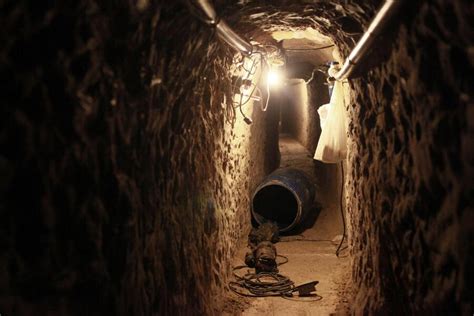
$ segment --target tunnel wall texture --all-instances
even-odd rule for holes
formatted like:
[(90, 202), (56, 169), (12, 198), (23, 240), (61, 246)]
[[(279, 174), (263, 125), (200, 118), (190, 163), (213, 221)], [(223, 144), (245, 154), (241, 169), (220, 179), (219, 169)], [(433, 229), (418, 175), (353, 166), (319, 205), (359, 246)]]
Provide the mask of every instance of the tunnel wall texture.
[(321, 73), (314, 73), (314, 79), (308, 84), (309, 102), (308, 115), (310, 119), (309, 120), (306, 139), (302, 143), (307, 149), (311, 154), (314, 154), (319, 138), (321, 132), (320, 119), (318, 112), (317, 113), (318, 108), (324, 104), (329, 102), (329, 96), (328, 87), (324, 85), (325, 81), (325, 76)]
[(275, 168), (278, 147), (274, 132), (276, 117), (272, 111), (253, 113), (254, 126), (247, 127), (232, 109), (228, 69), (234, 53), (193, 17), (183, 5), (154, 1), (84, 1), (50, 2), (38, 1), (9, 1), (1, 3), (1, 75), (3, 79), (0, 136), (1, 151), (0, 160), (0, 314), (5, 315), (202, 315), (220, 313), (223, 289), (236, 243), (249, 228), (249, 193), (262, 177)]
[(287, 100), (286, 104), (282, 104), (281, 113), (281, 118), (284, 132), (289, 134), (301, 143), (303, 143), (307, 138), (307, 131), (310, 118), (308, 114), (310, 105), (308, 98), (308, 89), (305, 82), (300, 82), (292, 81), (279, 89), (283, 89)]
[[(308, 150), (310, 154), (313, 154), (317, 145), (321, 131), (319, 115), (317, 111), (319, 107), (325, 103), (329, 102), (327, 87), (323, 83), (325, 82), (324, 75), (320, 73), (316, 73), (312, 81), (306, 84), (306, 89), (303, 89), (302, 84), (291, 85), (287, 85), (284, 90), (288, 101), (287, 104), (282, 104), (282, 119), (284, 132), (288, 133), (291, 135)], [(306, 94), (303, 98), (302, 93)]]
[(349, 178), (347, 184), (348, 212), (352, 234), (353, 278), (357, 292), (353, 308), (357, 314), (392, 314), (471, 315), (473, 311), (473, 256), (474, 218), (473, 207), (474, 155), (473, 148), (474, 96), (472, 86), (474, 79), (474, 58), (472, 47), (474, 40), (474, 9), (471, 1), (422, 1), (407, 5), (403, 12), (402, 22), (392, 38), (386, 42), (393, 50), (388, 61), (362, 78), (351, 81), (354, 102), (349, 108), (350, 117)]

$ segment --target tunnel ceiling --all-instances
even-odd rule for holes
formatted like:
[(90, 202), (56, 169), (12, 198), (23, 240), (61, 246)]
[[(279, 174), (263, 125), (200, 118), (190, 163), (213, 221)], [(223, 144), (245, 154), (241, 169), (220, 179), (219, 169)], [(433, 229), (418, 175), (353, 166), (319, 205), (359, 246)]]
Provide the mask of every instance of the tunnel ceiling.
[(289, 63), (298, 62), (306, 62), (315, 65), (315, 66), (323, 64), (333, 60), (337, 58), (337, 54), (334, 52), (335, 48), (331, 40), (323, 43), (314, 41), (306, 38), (302, 38), (300, 39), (293, 39), (283, 40), (282, 46), (288, 59)]
[[(362, 36), (364, 30), (363, 26), (368, 25), (381, 1), (366, 1), (358, 3), (347, 3), (347, 1), (286, 1), (280, 0), (269, 3), (265, 1), (240, 1), (232, 4), (221, 2), (216, 4), (217, 10), (237, 32), (246, 38), (264, 44), (279, 45), (284, 49), (290, 63), (307, 63), (315, 66), (320, 65), (332, 60), (342, 61), (348, 55), (358, 39)], [(327, 46), (331, 44), (336, 46), (321, 50), (313, 50), (313, 48)]]
[(289, 63), (298, 62), (306, 62), (315, 65), (319, 65), (335, 59), (333, 55), (333, 51), (335, 48), (334, 44), (331, 38), (322, 34), (313, 28), (309, 27), (299, 31), (277, 31), (272, 33), (272, 37), (279, 41), (287, 57)]
[(320, 38), (308, 37), (313, 41), (322, 43), (329, 40), (333, 40), (343, 53), (347, 54), (363, 32), (361, 25), (367, 25), (381, 1), (369, 1), (361, 3), (346, 3), (346, 1), (282, 1), (273, 1), (269, 4), (265, 1), (247, 1), (229, 5), (219, 6), (221, 13), (236, 30), (248, 38), (262, 43), (269, 42), (276, 42), (278, 38), (277, 34), (283, 32), (291, 32), (296, 34), (303, 32), (308, 28), (315, 29), (312, 35), (321, 34)]

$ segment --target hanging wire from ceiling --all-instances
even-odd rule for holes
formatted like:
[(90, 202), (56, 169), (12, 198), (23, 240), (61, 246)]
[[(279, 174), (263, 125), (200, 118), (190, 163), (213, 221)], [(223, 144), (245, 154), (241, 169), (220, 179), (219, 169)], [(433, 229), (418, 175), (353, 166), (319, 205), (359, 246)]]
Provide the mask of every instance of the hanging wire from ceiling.
[[(244, 80), (247, 80), (257, 72), (256, 61), (253, 57), (259, 55), (260, 72), (259, 79), (255, 82), (251, 82), (251, 91), (244, 102), (244, 94), (242, 90), (242, 85), (237, 85), (233, 83), (233, 95), (239, 95), (239, 101), (234, 103), (234, 108), (238, 107), (247, 125), (252, 123), (251, 119), (246, 116), (242, 109), (250, 100), (258, 98), (254, 95), (256, 91), (260, 96), (260, 101), (262, 98), (262, 93), (258, 86), (263, 72), (267, 72), (271, 69), (271, 65), (278, 67), (284, 65), (285, 59), (282, 50), (276, 46), (270, 44), (258, 45), (254, 45), (236, 33), (228, 26), (226, 22), (219, 17), (209, 0), (185, 0), (185, 4), (189, 9), (190, 13), (195, 16), (201, 21), (215, 29), (218, 36), (229, 45), (240, 52), (242, 56), (240, 67), (244, 70)], [(262, 111), (266, 111), (268, 107), (270, 96), (270, 89), (268, 79), (266, 85), (266, 101), (260, 103)], [(245, 65), (246, 58), (253, 59), (252, 65), (249, 70)], [(239, 91), (234, 90), (239, 89)]]
[(308, 48), (285, 48), (286, 51), (315, 51), (330, 48), (336, 46), (333, 44), (329, 45), (320, 47)]
[(344, 175), (344, 170), (343, 161), (340, 162), (341, 179), (340, 200), (339, 199), (340, 205), (339, 204), (340, 209), (343, 228), (343, 234), (340, 242), (336, 251), (336, 257), (340, 257), (341, 250), (342, 251), (348, 247), (341, 248), (346, 238), (346, 224), (344, 211), (343, 204), (343, 195), (345, 182)]
[[(262, 94), (260, 89), (258, 86), (261, 81), (261, 78), (264, 72), (269, 69), (269, 65), (266, 52), (264, 46), (260, 46), (253, 54), (249, 56), (242, 54), (242, 58), (238, 63), (238, 67), (245, 72), (241, 77), (240, 84), (237, 83), (233, 84), (233, 95), (238, 95), (238, 102), (234, 101), (234, 108), (238, 108), (244, 119), (247, 124), (251, 124), (252, 120), (245, 115), (242, 108), (254, 98), (256, 93), (258, 94), (262, 112), (267, 110), (270, 97), (270, 90), (267, 81), (266, 86), (266, 90), (267, 94), (264, 102), (262, 102)], [(252, 78), (258, 70), (258, 66), (260, 69), (258, 79), (254, 81)], [(252, 60), (250, 68), (246, 68), (245, 64), (248, 59)], [(246, 90), (241, 88), (246, 86), (250, 86)], [(251, 58), (256, 55), (260, 56), (257, 58)], [(245, 94), (245, 90), (250, 91), (249, 93)]]

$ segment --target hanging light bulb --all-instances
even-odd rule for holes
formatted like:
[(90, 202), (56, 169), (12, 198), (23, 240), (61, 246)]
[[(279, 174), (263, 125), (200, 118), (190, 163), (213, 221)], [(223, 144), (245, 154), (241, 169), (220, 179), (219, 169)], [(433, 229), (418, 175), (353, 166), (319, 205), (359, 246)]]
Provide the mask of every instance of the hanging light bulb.
[(267, 74), (267, 82), (269, 86), (277, 86), (282, 84), (282, 76), (280, 72), (274, 69), (270, 69)]

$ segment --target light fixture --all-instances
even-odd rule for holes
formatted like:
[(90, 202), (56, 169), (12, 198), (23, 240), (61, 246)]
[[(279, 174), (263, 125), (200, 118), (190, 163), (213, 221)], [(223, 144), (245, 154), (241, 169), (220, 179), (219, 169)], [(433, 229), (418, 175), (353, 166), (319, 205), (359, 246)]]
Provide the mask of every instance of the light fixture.
[(282, 76), (280, 72), (274, 69), (270, 69), (267, 74), (267, 84), (270, 86), (278, 86), (282, 84)]
[[(285, 58), (282, 52), (278, 47), (271, 45), (254, 46), (254, 51), (249, 55), (242, 54), (234, 56), (233, 63), (231, 70), (233, 74), (232, 85), (234, 88), (234, 108), (238, 108), (244, 119), (247, 124), (251, 124), (252, 120), (244, 114), (243, 107), (251, 101), (257, 101), (260, 105), (262, 112), (266, 111), (269, 103), (271, 86), (276, 87), (282, 86), (284, 82), (284, 76), (280, 70), (285, 64)], [(263, 85), (266, 89), (266, 93), (262, 94), (260, 89)], [(261, 81), (262, 76), (265, 79)]]

